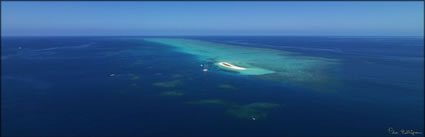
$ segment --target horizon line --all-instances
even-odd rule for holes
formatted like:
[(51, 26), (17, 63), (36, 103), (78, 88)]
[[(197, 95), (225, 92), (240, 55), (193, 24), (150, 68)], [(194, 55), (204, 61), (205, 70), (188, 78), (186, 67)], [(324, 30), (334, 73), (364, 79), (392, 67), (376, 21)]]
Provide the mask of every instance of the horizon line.
[(311, 36), (318, 37), (325, 37), (329, 36), (336, 37), (424, 37), (424, 35), (1, 35), (1, 37), (209, 37), (213, 36), (224, 37), (234, 37), (243, 36), (247, 37), (258, 36), (272, 37), (287, 36), (291, 36), (298, 37), (296, 36), (305, 37)]

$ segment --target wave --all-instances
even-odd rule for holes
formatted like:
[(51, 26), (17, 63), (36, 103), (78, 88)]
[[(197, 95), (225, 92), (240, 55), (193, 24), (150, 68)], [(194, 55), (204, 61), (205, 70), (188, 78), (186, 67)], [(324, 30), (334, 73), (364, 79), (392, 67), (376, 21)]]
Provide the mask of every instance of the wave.
[(44, 49), (34, 50), (35, 51), (48, 51), (62, 49), (81, 49), (90, 47), (96, 43), (87, 43), (89, 44), (85, 44), (74, 46), (58, 47), (53, 47)]
[(317, 48), (311, 48), (299, 47), (285, 46), (281, 46), (266, 44), (252, 43), (248, 42), (234, 41), (226, 41), (226, 43), (233, 44), (245, 45), (249, 46), (264, 47), (268, 47), (277, 49), (281, 48), (292, 49), (302, 50), (315, 51), (320, 51), (338, 53), (343, 53), (346, 55), (350, 55), (354, 56), (370, 58), (379, 59), (389, 60), (406, 61), (424, 61), (424, 57), (415, 57), (399, 56), (379, 55), (361, 54), (351, 53), (347, 51), (343, 51), (339, 49), (335, 49)]
[(351, 54), (349, 55), (354, 55), (358, 57), (368, 58), (377, 59), (387, 60), (394, 61), (414, 61), (423, 62), (425, 59), (424, 57), (414, 57), (398, 56), (381, 55), (372, 55), (356, 54)]
[(27, 59), (78, 59), (81, 57), (48, 57), (48, 56), (56, 54), (57, 53), (53, 50), (70, 49), (82, 49), (90, 47), (96, 43), (87, 43), (89, 44), (85, 44), (74, 46), (58, 47), (54, 47), (42, 49), (22, 49), (14, 54), (7, 55), (3, 55), (1, 56), (1, 60), (5, 60), (14, 57), (19, 57)]
[(304, 50), (313, 51), (323, 51), (328, 52), (343, 53), (343, 51), (339, 49), (334, 49), (318, 48), (310, 48), (300, 47), (284, 46), (280, 46), (267, 44), (251, 43), (246, 42), (232, 41), (228, 41), (225, 43), (233, 44), (237, 44), (251, 46), (256, 46), (267, 47), (277, 49), (283, 48), (290, 49)]

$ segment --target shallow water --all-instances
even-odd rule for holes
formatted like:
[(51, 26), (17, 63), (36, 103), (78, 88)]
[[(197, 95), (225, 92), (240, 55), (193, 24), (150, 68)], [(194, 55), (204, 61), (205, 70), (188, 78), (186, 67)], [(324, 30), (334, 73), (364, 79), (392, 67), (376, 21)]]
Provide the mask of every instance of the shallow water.
[[(205, 62), (213, 64), (221, 69), (237, 72), (238, 74), (243, 75), (257, 76), (258, 78), (294, 84), (297, 84), (317, 90), (327, 90), (322, 87), (330, 86), (328, 84), (337, 84), (331, 81), (337, 81), (337, 76), (331, 76), (329, 73), (338, 69), (338, 65), (339, 61), (336, 59), (325, 58), (321, 57), (305, 56), (300, 55), (295, 52), (290, 52), (265, 48), (256, 48), (225, 44), (197, 40), (183, 39), (149, 38), (143, 40), (150, 42), (155, 42), (176, 47), (176, 51), (186, 53), (197, 56), (200, 62)], [(226, 68), (218, 64), (220, 62), (228, 62), (237, 66), (240, 66), (248, 69), (244, 70), (238, 70)]]
[[(77, 136), (104, 135), (121, 136), (200, 135), (247, 136), (270, 135), (286, 136), (339, 135), (354, 136), (361, 135), (390, 136), (387, 130), (390, 126), (395, 129), (410, 129), (423, 132), (424, 99), (423, 76), (424, 63), (423, 39), (412, 37), (166, 37), (176, 41), (158, 41), (154, 42), (145, 40), (159, 37), (2, 37), (2, 135), (11, 136), (35, 135), (40, 136), (63, 136), (68, 135)], [(214, 64), (219, 61), (225, 61), (249, 68), (254, 67), (275, 72), (273, 73), (242, 73), (223, 69)], [(260, 60), (261, 64), (251, 64)], [(201, 71), (208, 67), (208, 72)]]

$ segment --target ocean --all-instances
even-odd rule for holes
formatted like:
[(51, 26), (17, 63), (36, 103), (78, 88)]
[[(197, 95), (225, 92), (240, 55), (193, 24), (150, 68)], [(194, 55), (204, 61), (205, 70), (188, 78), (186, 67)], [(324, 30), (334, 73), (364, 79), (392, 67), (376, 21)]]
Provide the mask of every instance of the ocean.
[[(3, 136), (319, 136), (394, 136), (388, 129), (400, 130), (405, 129), (424, 133), (424, 39), (420, 37), (333, 37), (281, 36), (243, 36), (129, 37), (2, 37), (1, 48), (1, 132)], [(246, 67), (247, 71), (234, 71), (216, 65), (220, 61), (226, 61), (235, 65)]]

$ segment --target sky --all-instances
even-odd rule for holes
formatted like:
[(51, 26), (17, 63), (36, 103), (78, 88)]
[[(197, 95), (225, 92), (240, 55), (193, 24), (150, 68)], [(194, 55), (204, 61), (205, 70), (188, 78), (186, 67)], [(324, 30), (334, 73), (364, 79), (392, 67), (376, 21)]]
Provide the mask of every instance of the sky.
[(121, 2), (93, 1), (89, 2), (79, 1), (58, 2), (46, 1), (34, 2), (24, 1), (19, 2), (3, 1), (1, 5), (1, 36), (118, 36), (165, 35), (169, 36), (178, 35), (250, 35), (257, 36), (261, 35), (326, 36), (424, 36), (424, 2), (419, 1), (401, 2), (342, 1), (338, 2), (284, 2), (242, 2), (238, 1), (228, 2), (209, 2), (205, 1), (191, 2), (164, 2), (131, 1)]

